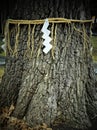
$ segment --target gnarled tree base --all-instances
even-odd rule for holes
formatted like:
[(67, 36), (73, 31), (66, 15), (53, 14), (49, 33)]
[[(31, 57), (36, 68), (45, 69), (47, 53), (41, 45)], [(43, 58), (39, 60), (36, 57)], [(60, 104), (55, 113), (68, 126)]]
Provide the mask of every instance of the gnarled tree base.
[[(43, 52), (43, 44), (42, 46), (43, 41), (41, 37), (42, 36), (41, 29), (41, 25), (32, 26), (22, 25), (18, 24), (18, 26), (14, 25), (9, 26), (9, 34), (7, 31), (7, 37), (8, 37), (7, 41), (8, 45), (8, 60), (6, 66), (5, 74), (2, 81), (0, 89), (0, 100), (1, 98), (0, 107), (9, 106), (13, 103), (15, 105), (15, 109), (12, 116), (25, 120), (31, 127), (44, 123), (50, 126), (58, 124), (62, 126), (66, 126), (77, 129), (86, 129), (92, 126), (91, 120), (96, 118), (97, 112), (97, 99), (96, 92), (97, 94), (95, 83), (96, 82), (93, 67), (91, 55), (91, 45), (89, 40), (89, 36), (87, 35), (87, 31), (89, 31), (89, 24), (79, 23), (70, 23), (72, 24), (65, 23), (57, 24), (53, 23), (55, 24), (50, 24), (49, 29), (51, 32), (52, 41), (51, 43), (53, 46), (52, 50), (46, 55)], [(56, 6), (55, 5), (56, 11), (59, 7), (58, 18), (60, 15), (60, 6), (63, 8), (62, 12), (66, 12), (62, 4), (64, 4), (63, 0), (60, 1), (58, 0)], [(36, 0), (35, 3), (37, 6), (33, 7), (33, 13), (38, 8), (38, 3), (42, 7), (38, 0)], [(55, 1), (48, 1), (51, 7)], [(53, 8), (48, 8), (50, 9), (46, 10), (49, 14), (48, 10), (52, 11)], [(44, 14), (43, 8), (40, 12)], [(48, 3), (43, 2), (43, 6)], [(51, 12), (50, 16), (54, 16)], [(61, 14), (63, 18), (63, 13)]]

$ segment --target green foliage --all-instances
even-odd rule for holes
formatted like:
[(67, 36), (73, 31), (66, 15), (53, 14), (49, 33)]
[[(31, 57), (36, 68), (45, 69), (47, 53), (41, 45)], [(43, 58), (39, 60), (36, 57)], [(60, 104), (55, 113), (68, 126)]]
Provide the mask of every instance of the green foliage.
[(2, 48), (1, 47), (2, 44), (3, 46), (4, 42), (2, 41), (3, 37), (4, 36), (0, 35), (0, 56), (2, 52), (3, 53), (4, 52)]
[[(4, 42), (2, 40), (3, 37), (0, 35), (0, 54), (1, 56), (5, 56), (5, 53), (1, 47), (2, 44), (3, 46)], [(0, 81), (4, 73), (4, 67), (0, 67)]]
[(0, 79), (1, 79), (4, 73), (4, 67), (1, 67), (0, 70)]
[(97, 36), (92, 36), (91, 39), (92, 44), (93, 48), (93, 60), (96, 61), (97, 61)]
[(1, 41), (0, 42), (0, 53), (4, 52), (3, 51), (3, 48), (2, 50), (1, 45), (5, 44)]

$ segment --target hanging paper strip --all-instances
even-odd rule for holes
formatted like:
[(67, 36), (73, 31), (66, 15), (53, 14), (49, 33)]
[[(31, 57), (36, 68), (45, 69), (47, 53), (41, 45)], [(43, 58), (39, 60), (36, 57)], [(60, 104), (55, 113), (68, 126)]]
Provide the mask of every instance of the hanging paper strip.
[(48, 19), (46, 19), (41, 30), (43, 32), (43, 36), (42, 37), (44, 40), (43, 44), (45, 47), (43, 50), (44, 53), (46, 54), (51, 50), (52, 46), (50, 43), (52, 39), (51, 38), (49, 35), (50, 35), (50, 31), (47, 29), (49, 25)]

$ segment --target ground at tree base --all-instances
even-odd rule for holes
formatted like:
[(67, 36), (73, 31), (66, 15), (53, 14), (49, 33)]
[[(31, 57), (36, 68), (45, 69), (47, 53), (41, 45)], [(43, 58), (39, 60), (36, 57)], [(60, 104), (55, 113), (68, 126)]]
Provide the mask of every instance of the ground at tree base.
[(94, 126), (92, 128), (86, 129), (82, 129), (72, 128), (67, 126), (63, 124), (59, 124), (55, 125), (50, 128), (47, 126), (48, 125), (44, 123), (40, 125), (36, 125), (38, 126), (32, 128), (23, 120), (18, 119), (12, 116), (11, 115), (14, 109), (14, 106), (12, 105), (11, 104), (10, 108), (6, 107), (2, 109), (0, 109), (0, 130), (97, 130), (97, 125), (96, 127), (97, 118), (95, 122), (94, 120)]

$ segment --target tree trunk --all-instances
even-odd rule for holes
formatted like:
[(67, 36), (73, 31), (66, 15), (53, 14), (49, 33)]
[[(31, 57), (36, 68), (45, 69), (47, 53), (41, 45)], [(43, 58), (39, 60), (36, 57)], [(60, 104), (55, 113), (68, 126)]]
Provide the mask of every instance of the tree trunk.
[[(6, 65), (5, 74), (2, 81), (0, 89), (1, 100), (0, 107), (9, 106), (13, 103), (15, 105), (15, 109), (12, 116), (26, 120), (30, 126), (35, 126), (38, 124), (45, 123), (52, 127), (62, 125), (80, 129), (91, 127), (92, 119), (96, 117), (97, 111), (97, 100), (95, 82), (95, 78), (91, 54), (91, 46), (88, 34), (90, 23), (64, 23), (52, 24), (50, 23), (49, 29), (51, 33), (53, 49), (47, 54), (43, 54), (43, 44), (42, 46), (43, 39), (41, 38), (42, 34), (41, 31), (42, 25), (9, 25), (10, 37), (10, 45), (7, 46), (7, 61)], [(73, 1), (56, 0), (40, 1), (36, 0), (30, 1), (25, 1), (24, 6), (17, 5), (18, 12), (16, 9), (14, 16), (18, 19), (43, 19), (52, 17), (56, 18), (57, 17), (80, 19), (86, 19), (87, 14), (86, 9), (87, 9), (85, 2)], [(18, 36), (18, 44), (16, 40)], [(8, 44), (8, 38), (7, 41)]]

